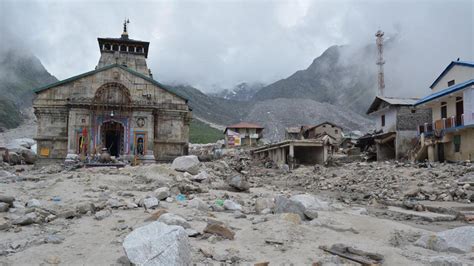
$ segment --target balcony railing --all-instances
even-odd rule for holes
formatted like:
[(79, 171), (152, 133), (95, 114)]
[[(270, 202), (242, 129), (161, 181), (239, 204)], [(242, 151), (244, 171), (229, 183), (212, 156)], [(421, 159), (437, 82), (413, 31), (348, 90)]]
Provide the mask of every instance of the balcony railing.
[(418, 127), (418, 132), (419, 134), (424, 133), (430, 133), (434, 131), (438, 131), (459, 127), (464, 125), (464, 114), (457, 116), (452, 116), (450, 117), (437, 120), (433, 123), (426, 123)]

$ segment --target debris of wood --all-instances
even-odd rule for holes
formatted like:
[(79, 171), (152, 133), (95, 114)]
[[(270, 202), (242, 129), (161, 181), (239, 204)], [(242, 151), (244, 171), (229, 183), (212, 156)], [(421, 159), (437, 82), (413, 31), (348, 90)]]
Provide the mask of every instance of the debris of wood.
[(265, 239), (265, 243), (269, 244), (282, 245), (284, 244), (284, 242), (280, 240), (274, 239)]
[(319, 248), (334, 255), (336, 255), (349, 260), (354, 261), (363, 265), (381, 265), (384, 259), (384, 258), (381, 254), (367, 252), (350, 247), (343, 244), (333, 244), (330, 249), (326, 246), (320, 246)]

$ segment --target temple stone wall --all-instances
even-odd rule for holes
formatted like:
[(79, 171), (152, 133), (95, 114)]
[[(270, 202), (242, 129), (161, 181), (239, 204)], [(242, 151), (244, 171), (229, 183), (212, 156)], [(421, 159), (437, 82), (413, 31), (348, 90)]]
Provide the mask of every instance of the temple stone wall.
[[(120, 145), (126, 145), (123, 150), (125, 155), (129, 156), (135, 154), (137, 146), (135, 142), (137, 137), (144, 138), (144, 154), (147, 160), (167, 161), (187, 153), (189, 134), (189, 125), (191, 114), (186, 100), (139, 76), (117, 66), (102, 70), (92, 74), (83, 74), (83, 77), (73, 78), (68, 82), (54, 86), (38, 93), (34, 103), (35, 112), (38, 119), (38, 128), (37, 137), (40, 159), (64, 159), (67, 154), (77, 154), (79, 150), (79, 141), (85, 127), (87, 134), (87, 152), (100, 151), (102, 143), (100, 128), (101, 124), (108, 121), (116, 121), (124, 126), (123, 141)], [(127, 110), (117, 110), (114, 117), (109, 115), (110, 111), (104, 112), (100, 106), (93, 106), (97, 91), (106, 84), (116, 84), (123, 89), (130, 102)], [(41, 155), (41, 148), (44, 148)]]

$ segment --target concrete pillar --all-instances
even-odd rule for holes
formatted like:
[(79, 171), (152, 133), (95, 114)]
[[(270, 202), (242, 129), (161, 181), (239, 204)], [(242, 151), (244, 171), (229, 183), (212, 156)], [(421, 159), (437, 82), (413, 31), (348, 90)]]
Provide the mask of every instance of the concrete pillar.
[(435, 145), (429, 145), (427, 151), (428, 149), (428, 161), (433, 162), (435, 161), (434, 146)]

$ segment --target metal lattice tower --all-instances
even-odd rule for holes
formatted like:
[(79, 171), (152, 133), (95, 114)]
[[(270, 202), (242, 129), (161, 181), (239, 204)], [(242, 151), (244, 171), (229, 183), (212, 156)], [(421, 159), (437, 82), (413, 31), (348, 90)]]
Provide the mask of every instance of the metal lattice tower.
[(384, 69), (383, 64), (384, 66), (385, 62), (383, 58), (383, 38), (384, 34), (385, 33), (380, 30), (378, 30), (375, 35), (377, 38), (376, 37), (377, 53), (377, 59), (376, 63), (378, 66), (378, 96), (384, 96), (384, 90), (385, 86), (384, 79)]

